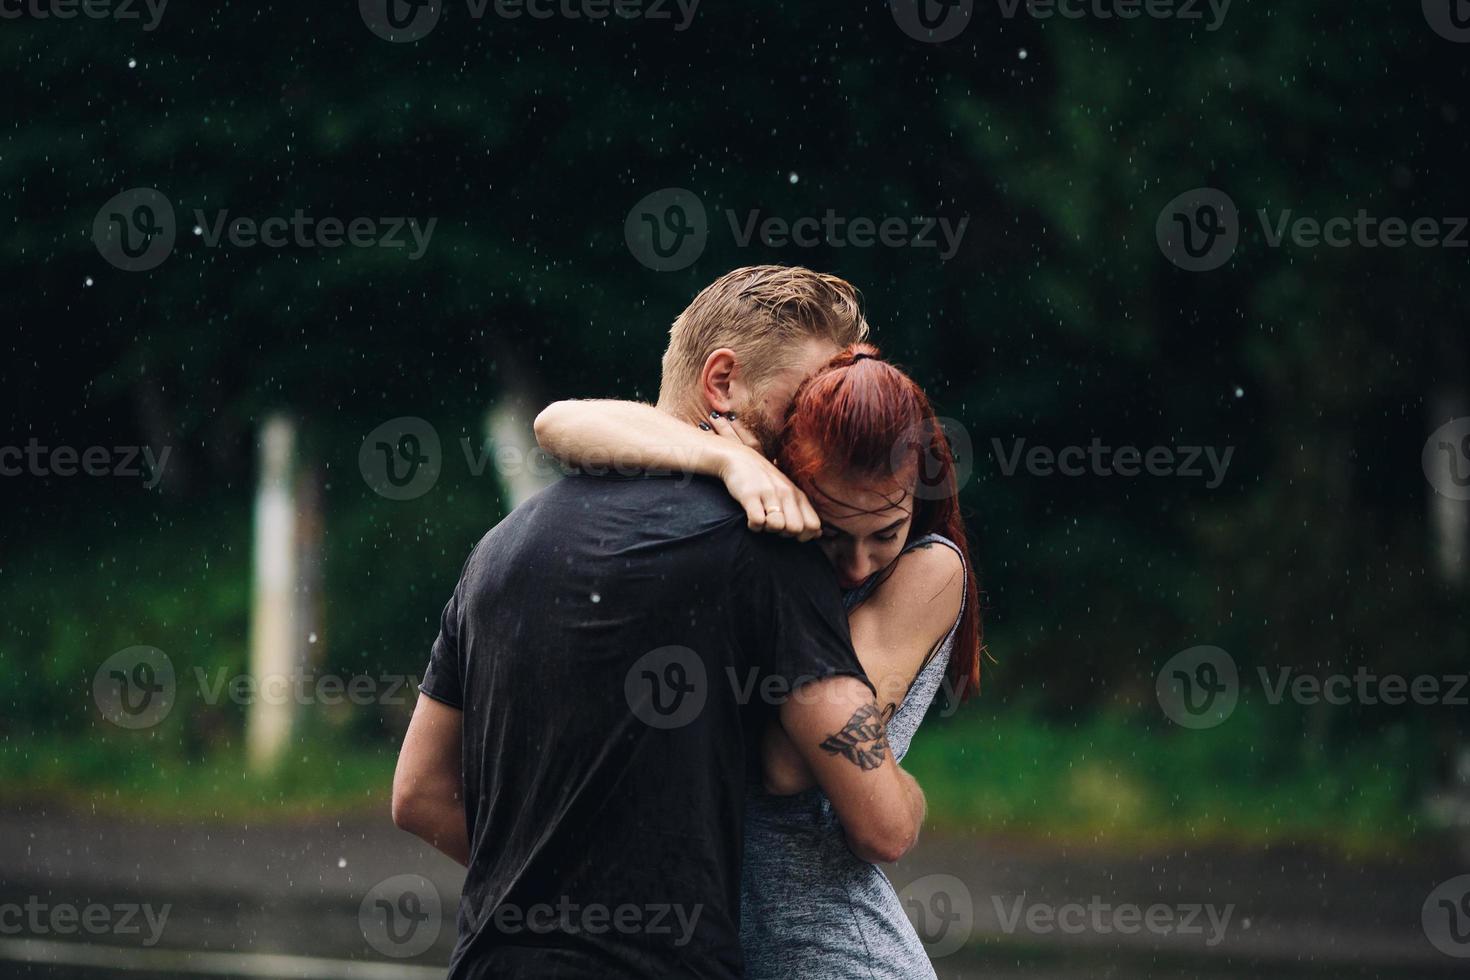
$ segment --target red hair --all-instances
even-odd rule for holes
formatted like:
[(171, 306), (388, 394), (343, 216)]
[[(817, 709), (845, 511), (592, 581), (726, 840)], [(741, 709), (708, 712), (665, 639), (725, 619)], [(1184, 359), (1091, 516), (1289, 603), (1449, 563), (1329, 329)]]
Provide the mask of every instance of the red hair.
[(952, 540), (965, 560), (965, 598), (947, 674), (961, 701), (978, 691), (982, 634), (977, 581), (972, 569), (965, 525), (960, 512), (954, 459), (950, 444), (923, 390), (904, 372), (880, 358), (878, 350), (868, 343), (856, 343), (845, 349), (797, 389), (783, 430), (778, 461), (783, 471), (804, 490), (813, 487), (824, 473), (841, 473), (884, 480), (907, 479), (911, 470), (917, 473), (908, 541), (934, 532)]

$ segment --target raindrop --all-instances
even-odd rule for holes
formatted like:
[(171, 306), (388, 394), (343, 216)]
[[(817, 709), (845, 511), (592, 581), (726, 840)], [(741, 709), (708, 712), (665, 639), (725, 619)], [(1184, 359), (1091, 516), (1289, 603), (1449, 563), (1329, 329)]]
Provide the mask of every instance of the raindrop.
[(135, 58), (129, 58), (128, 63), (128, 69), (136, 68), (137, 62)]
[(595, 604), (600, 603), (601, 599), (600, 593), (593, 592), (590, 596), (591, 601)]
[(1023, 61), (1028, 59), (1029, 54), (1028, 49), (1023, 47), (1018, 50), (1018, 58)]
[(94, 285), (94, 281), (92, 277), (89, 276), (84, 279), (84, 287), (90, 287)]
[(799, 179), (799, 175), (794, 171), (789, 173), (788, 178), (790, 184), (794, 185), (798, 183)]

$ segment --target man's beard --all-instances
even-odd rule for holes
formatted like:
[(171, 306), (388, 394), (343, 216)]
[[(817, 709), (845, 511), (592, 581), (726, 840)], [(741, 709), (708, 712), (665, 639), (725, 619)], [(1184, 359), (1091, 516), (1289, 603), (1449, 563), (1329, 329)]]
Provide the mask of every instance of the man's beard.
[(773, 422), (753, 400), (741, 411), (737, 412), (738, 421), (758, 440), (762, 448), (762, 454), (768, 458), (774, 458), (778, 451), (781, 433), (783, 426)]

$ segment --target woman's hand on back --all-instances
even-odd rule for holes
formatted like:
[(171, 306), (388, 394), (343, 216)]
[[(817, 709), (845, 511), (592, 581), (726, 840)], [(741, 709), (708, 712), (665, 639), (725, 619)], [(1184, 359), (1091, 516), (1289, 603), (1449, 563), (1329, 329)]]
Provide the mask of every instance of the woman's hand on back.
[(770, 461), (761, 454), (759, 441), (736, 419), (712, 413), (705, 423), (715, 434), (732, 443), (718, 474), (727, 490), (746, 512), (750, 530), (774, 532), (806, 542), (821, 534), (821, 520), (805, 494)]

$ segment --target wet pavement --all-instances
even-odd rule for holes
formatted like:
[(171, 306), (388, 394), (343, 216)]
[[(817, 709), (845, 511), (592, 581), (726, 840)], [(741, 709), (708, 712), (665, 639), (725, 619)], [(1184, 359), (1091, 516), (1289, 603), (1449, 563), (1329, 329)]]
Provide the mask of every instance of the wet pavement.
[[(463, 871), (374, 813), (333, 820), (253, 825), (167, 823), (33, 808), (0, 811), (0, 976), (100, 980), (111, 977), (379, 977), (408, 980), (440, 976), (452, 945), (453, 913)], [(1034, 843), (930, 836), (890, 873), (932, 953), (940, 978), (1071, 978), (1411, 977), (1464, 976), (1467, 964), (1432, 945), (1421, 919), (1432, 890), (1463, 871), (1465, 862), (1449, 847), (1427, 847), (1413, 855), (1357, 861), (1331, 860), (1311, 851), (1210, 850), (1139, 853), (1040, 847)], [(1470, 955), (1469, 942), (1449, 951)]]

